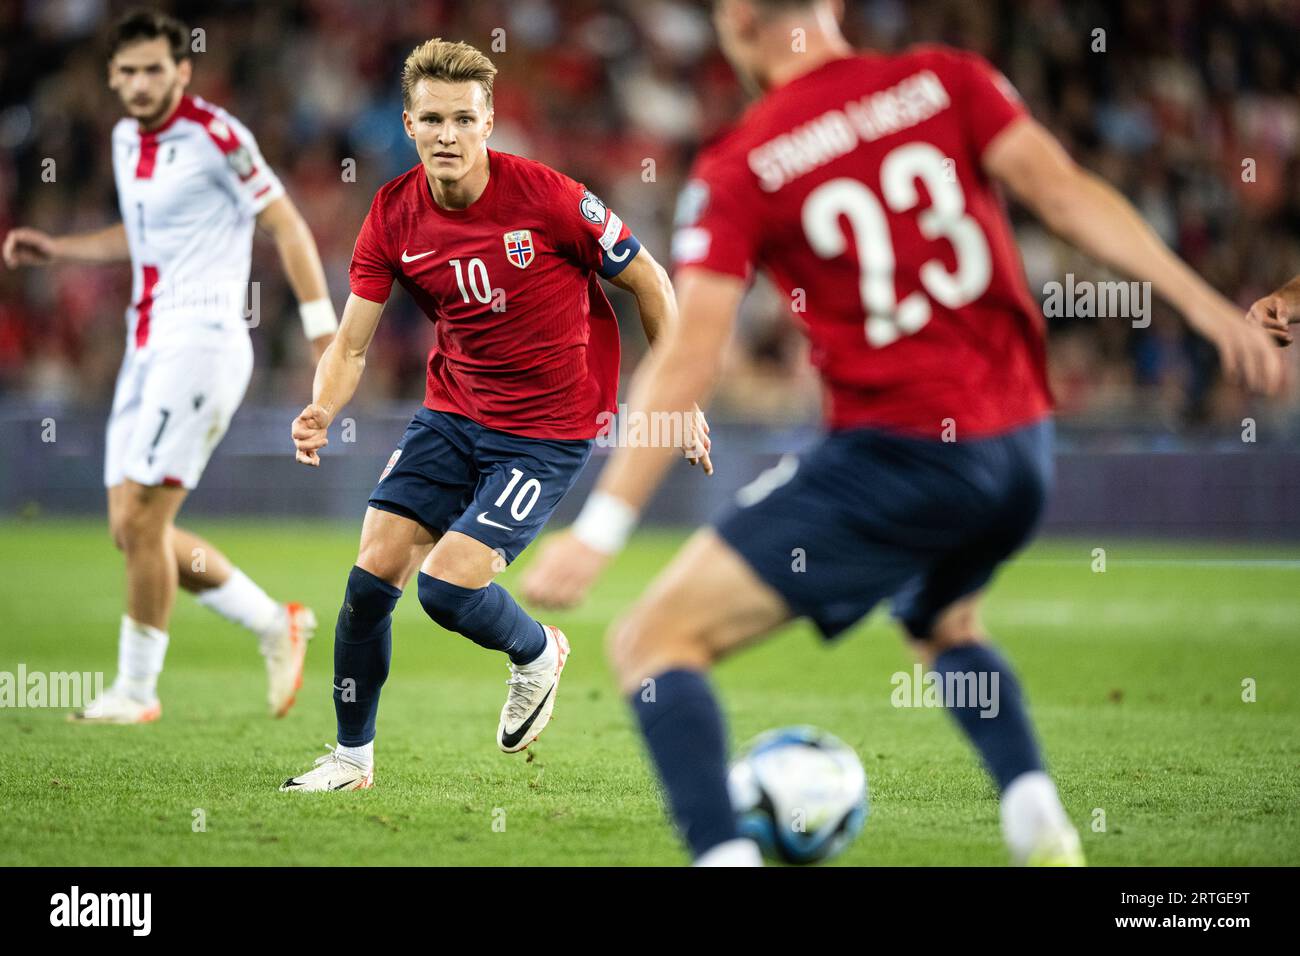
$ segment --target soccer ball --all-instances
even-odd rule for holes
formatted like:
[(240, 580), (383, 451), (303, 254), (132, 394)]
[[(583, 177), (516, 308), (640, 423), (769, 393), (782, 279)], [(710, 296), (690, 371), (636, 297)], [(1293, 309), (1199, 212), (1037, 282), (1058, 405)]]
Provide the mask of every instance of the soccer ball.
[(862, 829), (868, 812), (866, 774), (855, 752), (835, 736), (809, 725), (770, 730), (752, 741), (733, 762), (728, 775), (728, 787), (742, 837), (753, 839), (768, 859), (793, 864), (808, 864), (826, 860), (843, 851)]

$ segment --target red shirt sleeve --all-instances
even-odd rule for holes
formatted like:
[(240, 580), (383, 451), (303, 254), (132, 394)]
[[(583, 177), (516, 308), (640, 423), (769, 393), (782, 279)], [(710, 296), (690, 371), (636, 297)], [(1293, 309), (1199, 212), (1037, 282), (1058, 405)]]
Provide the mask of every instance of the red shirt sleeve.
[(976, 53), (954, 53), (959, 74), (957, 87), (959, 100), (957, 107), (978, 155), (982, 154), (990, 142), (1011, 123), (1027, 115), (1028, 111), (1016, 90), (1005, 75)]
[(728, 164), (725, 157), (710, 158), (700, 157), (679, 197), (674, 222), (672, 256), (675, 268), (698, 267), (748, 280), (753, 271), (762, 229), (760, 219), (763, 201), (754, 184), (752, 174), (733, 160)]
[(382, 303), (387, 302), (396, 273), (392, 264), (392, 258), (387, 248), (387, 231), (384, 227), (381, 194), (377, 194), (358, 235), (354, 248), (349, 268), (350, 289), (353, 294), (373, 302)]
[(562, 176), (557, 185), (552, 213), (552, 219), (558, 249), (585, 269), (598, 272), (607, 279), (617, 276), (635, 256), (641, 244), (617, 214), (582, 184)]

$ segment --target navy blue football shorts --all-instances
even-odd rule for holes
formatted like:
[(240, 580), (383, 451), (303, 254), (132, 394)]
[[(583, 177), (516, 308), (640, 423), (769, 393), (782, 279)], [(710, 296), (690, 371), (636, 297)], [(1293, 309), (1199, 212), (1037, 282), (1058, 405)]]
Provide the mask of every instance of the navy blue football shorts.
[(421, 408), (412, 419), (369, 499), (370, 506), (412, 519), (438, 535), (450, 531), (461, 532), (501, 552), (510, 563), (533, 541), (591, 456), (594, 440), (553, 440), (522, 437), (485, 427), (463, 416)]
[(1002, 563), (1029, 541), (1042, 513), (1052, 476), (1053, 422), (1048, 418), (1000, 436), (949, 443), (901, 436), (867, 428), (832, 432), (801, 457), (789, 456), (738, 493), (735, 504), (716, 521), (716, 531), (798, 615), (812, 620), (827, 638), (835, 637), (868, 614), (882, 599), (890, 598), (893, 614), (914, 637), (927, 638), (941, 610), (984, 586)]

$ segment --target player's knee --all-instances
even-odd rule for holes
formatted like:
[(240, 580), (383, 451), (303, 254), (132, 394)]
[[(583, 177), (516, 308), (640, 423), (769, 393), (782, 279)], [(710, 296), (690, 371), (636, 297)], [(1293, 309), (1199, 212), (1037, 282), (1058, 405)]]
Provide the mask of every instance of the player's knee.
[(482, 598), (484, 589), (466, 589), (422, 572), (418, 575), (418, 594), (421, 605), (430, 618), (441, 627), (459, 633), (464, 625), (465, 619), (474, 612)]
[(913, 639), (913, 648), (922, 659), (931, 662), (944, 652), (958, 647), (986, 643), (987, 637), (975, 616), (955, 616), (937, 620), (927, 626), (907, 627), (908, 632)]
[(162, 541), (166, 534), (170, 521), (169, 516), (149, 497), (141, 495), (130, 499), (119, 518), (118, 525), (114, 530), (114, 539), (120, 549), (127, 551), (156, 544)]
[(608, 662), (621, 686), (624, 682), (631, 649), (632, 635), (632, 617), (634, 610), (614, 619), (610, 624), (605, 635), (605, 649)]
[(109, 528), (110, 535), (116, 549), (124, 552), (127, 546), (126, 542), (125, 521), (119, 516), (114, 516), (110, 519)]
[(915, 641), (913, 645), (919, 656), (928, 662), (932, 662), (945, 652), (959, 647), (975, 645), (985, 643), (987, 639), (984, 635), (967, 633), (961, 634), (955, 633), (949, 634), (937, 633), (929, 638)]
[(394, 584), (400, 588), (404, 588), (413, 569), (413, 560), (408, 549), (387, 547), (382, 543), (373, 544), (363, 542), (355, 563), (356, 567), (363, 568), (370, 574), (384, 581)]
[(619, 686), (624, 692), (630, 692), (640, 678), (644, 631), (641, 627), (636, 607), (626, 614), (614, 620), (606, 633), (606, 654)]
[(689, 615), (666, 613), (662, 602), (643, 603), (635, 606), (612, 624), (606, 636), (606, 653), (621, 688), (626, 692), (636, 689), (645, 678), (677, 666), (704, 667), (711, 663), (708, 647), (703, 635), (690, 625)]
[(354, 566), (349, 574), (343, 607), (339, 610), (338, 633), (343, 641), (367, 639), (372, 635), (376, 626), (391, 614), (401, 593), (400, 589), (359, 567)]
[(937, 652), (957, 646), (982, 642), (986, 637), (976, 597), (969, 597), (951, 604), (936, 613), (920, 614), (905, 619), (901, 622), (910, 637), (931, 647)]

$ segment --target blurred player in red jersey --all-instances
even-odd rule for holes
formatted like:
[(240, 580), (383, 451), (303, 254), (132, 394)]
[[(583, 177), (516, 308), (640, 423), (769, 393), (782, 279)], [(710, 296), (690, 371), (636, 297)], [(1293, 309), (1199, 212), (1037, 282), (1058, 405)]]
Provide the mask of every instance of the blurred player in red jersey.
[(337, 325), (316, 246), (308, 228), (247, 129), (223, 109), (184, 92), (192, 73), (189, 29), (164, 13), (140, 11), (123, 18), (112, 34), (108, 79), (127, 112), (112, 133), (112, 158), (122, 222), (92, 234), (53, 236), (31, 228), (15, 228), (4, 238), (3, 253), (7, 266), (131, 261), (133, 296), (126, 314), (127, 343), (108, 425), (104, 473), (111, 533), (127, 564), (127, 601), (119, 632), (119, 666), (115, 684), (76, 717), (85, 723), (145, 723), (162, 715), (156, 688), (169, 640), (168, 627), (178, 585), (196, 596), (199, 602), (256, 634), (267, 663), (270, 711), (278, 717), (287, 713), (300, 686), (306, 645), (316, 625), (310, 608), (274, 601), (214, 546), (173, 523), (240, 404), (252, 374), (253, 356), (246, 305), (254, 225), (272, 235), (317, 357), (322, 354)]
[[(734, 129), (702, 151), (680, 204), (674, 250), (681, 321), (636, 376), (630, 411), (686, 409), (711, 390), (749, 277), (760, 267), (788, 294), (806, 293), (805, 327), (826, 391), (827, 437), (799, 459), (788, 459), (741, 491), (736, 506), (696, 534), (612, 633), (611, 656), (692, 854), (700, 864), (755, 864), (759, 852), (737, 829), (725, 785), (727, 750), (722, 718), (704, 675), (715, 662), (796, 617), (809, 617), (828, 638), (844, 632), (883, 599), (948, 689), (969, 678), (999, 688), (993, 707), (947, 695), (944, 702), (983, 758), (1001, 794), (1003, 832), (1014, 861), (1041, 864), (1081, 864), (1080, 844), (1043, 765), (1014, 675), (988, 643), (977, 606), (993, 571), (1031, 537), (1051, 479), (1051, 425), (1042, 318), (1029, 293), (996, 186), (1002, 184), (1057, 234), (1107, 265), (1153, 285), (1219, 353), (1225, 371), (1253, 389), (1271, 393), (1281, 382), (1281, 363), (1266, 335), (1171, 253), (1114, 189), (1080, 168), (1027, 112), (1007, 81), (978, 56), (935, 45), (893, 55), (855, 54), (839, 31), (840, 4), (832, 0), (717, 0), (713, 14), (722, 49), (744, 82), (763, 94)], [(546, 605), (577, 602), (623, 540), (669, 463), (657, 449), (624, 447), (615, 454), (573, 529), (549, 542), (525, 578), (525, 594)]]
[[(402, 284), (436, 327), (435, 345), (429, 356), (426, 396), (369, 498), (356, 565), (352, 568), (336, 628), (334, 685), (339, 744), (308, 773), (284, 782), (285, 790), (352, 790), (372, 785), (376, 713), (391, 654), (390, 612), (414, 573), (422, 606), (435, 622), (509, 658), (508, 694), (497, 728), (497, 744), (505, 753), (523, 750), (548, 725), (569, 647), (564, 634), (529, 617), (493, 578), (533, 540), (583, 467), (616, 400), (619, 348), (616, 319), (596, 275), (634, 293), (647, 337), (652, 343), (676, 322), (676, 303), (667, 275), (613, 211), (580, 184), (540, 163), (486, 148), (493, 127), (492, 90), (496, 68), (473, 46), (433, 39), (412, 51), (403, 71), (404, 123), (421, 162), (379, 190), (356, 243), (350, 272), (351, 290), (337, 339), (319, 363), (312, 402), (292, 425), (298, 461), (317, 466), (329, 423), (355, 392), (369, 345), (394, 280)], [(686, 453), (710, 470), (706, 451)]]

